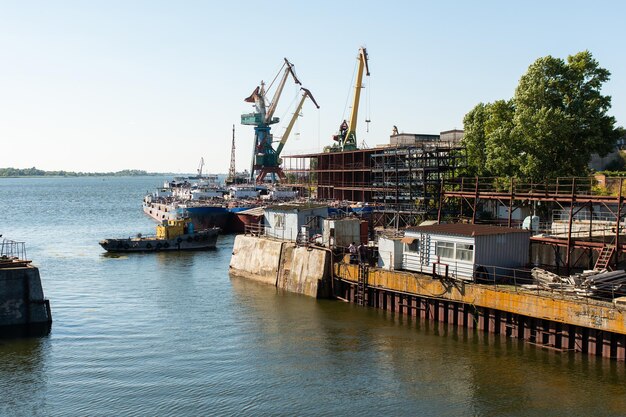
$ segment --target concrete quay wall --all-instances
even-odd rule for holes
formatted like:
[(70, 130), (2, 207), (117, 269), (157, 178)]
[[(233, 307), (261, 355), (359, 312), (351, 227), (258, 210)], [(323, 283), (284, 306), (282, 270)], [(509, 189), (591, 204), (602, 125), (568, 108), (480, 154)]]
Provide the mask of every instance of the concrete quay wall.
[(44, 333), (49, 332), (49, 325), (52, 321), (49, 303), (44, 297), (40, 276), (38, 268), (31, 266), (12, 268), (0, 268), (0, 327), (6, 331), (10, 329), (25, 328), (29, 326), (47, 325), (48, 329)]
[(287, 291), (318, 298), (326, 298), (331, 296), (331, 252), (320, 248), (297, 246), (292, 242), (283, 241), (254, 236), (238, 235), (235, 239), (230, 265), (230, 273), (242, 277), (272, 285)]
[(237, 235), (233, 247), (233, 251), (229, 267), (231, 273), (242, 277), (272, 285), (276, 285), (282, 250), (284, 242), (251, 236), (241, 235)]
[(555, 294), (478, 284), (446, 281), (415, 273), (370, 269), (365, 281), (363, 297), (358, 296), (358, 266), (338, 263), (334, 265), (335, 283), (335, 295), (353, 302), (363, 299), (366, 305), (428, 320), (514, 337), (550, 349), (581, 352), (591, 355), (626, 360), (626, 311), (610, 303), (588, 299), (572, 299)]

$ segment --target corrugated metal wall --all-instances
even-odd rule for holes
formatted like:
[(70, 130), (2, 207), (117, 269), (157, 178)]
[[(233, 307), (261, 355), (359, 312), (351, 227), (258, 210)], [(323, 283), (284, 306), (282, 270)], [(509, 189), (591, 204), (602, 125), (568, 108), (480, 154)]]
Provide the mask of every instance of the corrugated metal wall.
[(489, 265), (505, 267), (518, 267), (526, 265), (529, 260), (529, 244), (530, 232), (526, 233), (512, 233), (496, 235), (477, 236), (475, 248), (475, 263), (481, 265)]

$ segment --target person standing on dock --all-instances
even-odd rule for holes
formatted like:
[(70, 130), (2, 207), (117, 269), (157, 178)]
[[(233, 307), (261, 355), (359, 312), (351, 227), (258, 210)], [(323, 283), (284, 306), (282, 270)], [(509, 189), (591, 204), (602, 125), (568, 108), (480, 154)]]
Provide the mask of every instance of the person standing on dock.
[(367, 247), (361, 242), (357, 249), (358, 254), (359, 264), (361, 264), (368, 263), (367, 254)]
[(348, 249), (350, 256), (350, 263), (353, 264), (357, 263), (357, 248), (354, 241), (349, 245)]

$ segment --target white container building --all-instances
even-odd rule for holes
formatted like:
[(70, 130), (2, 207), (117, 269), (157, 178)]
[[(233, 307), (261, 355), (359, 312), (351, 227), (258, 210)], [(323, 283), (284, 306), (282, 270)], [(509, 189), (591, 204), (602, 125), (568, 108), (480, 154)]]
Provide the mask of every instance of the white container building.
[(329, 247), (342, 247), (346, 248), (353, 242), (357, 243), (361, 241), (360, 233), (361, 221), (359, 218), (348, 218), (334, 219), (325, 219), (323, 222), (323, 245)]
[(402, 269), (403, 259), (403, 248), (404, 244), (401, 237), (392, 237), (380, 236), (378, 240), (378, 267), (383, 269), (392, 270), (398, 270)]
[(526, 265), (529, 260), (530, 230), (484, 225), (466, 224), (436, 224), (432, 225), (412, 227), (405, 230), (405, 235), (402, 240), (403, 246), (402, 269), (412, 271), (427, 273), (433, 273), (433, 265), (437, 274), (443, 275), (447, 266), (449, 276), (464, 279), (471, 279), (479, 267), (493, 267), (514, 268)]
[(264, 208), (264, 215), (265, 235), (284, 240), (295, 241), (298, 237), (299, 232), (305, 231), (307, 240), (316, 235), (321, 235), (323, 221), (328, 215), (328, 206), (319, 204), (281, 204)]

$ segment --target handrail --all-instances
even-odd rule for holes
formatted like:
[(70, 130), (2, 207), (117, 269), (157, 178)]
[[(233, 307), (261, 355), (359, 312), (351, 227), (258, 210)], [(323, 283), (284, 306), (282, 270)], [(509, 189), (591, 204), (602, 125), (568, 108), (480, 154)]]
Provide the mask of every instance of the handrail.
[(23, 266), (31, 262), (27, 257), (26, 251), (25, 242), (14, 241), (4, 238), (0, 244), (0, 268), (5, 267)]

